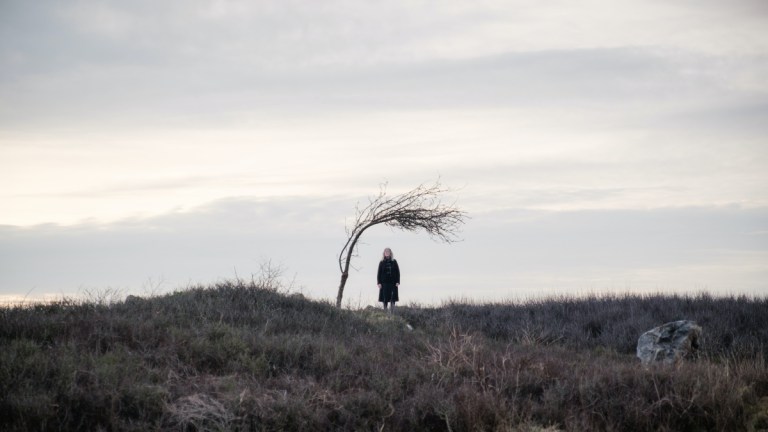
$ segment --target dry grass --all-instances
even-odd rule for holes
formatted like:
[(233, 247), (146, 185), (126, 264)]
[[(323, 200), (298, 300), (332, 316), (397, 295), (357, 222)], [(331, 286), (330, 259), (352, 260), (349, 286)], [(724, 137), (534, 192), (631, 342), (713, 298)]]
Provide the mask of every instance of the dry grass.
[[(768, 300), (741, 297), (679, 296), (560, 298), (521, 304), (476, 305), (453, 303), (437, 308), (403, 307), (393, 319), (375, 310), (339, 310), (330, 304), (282, 294), (272, 279), (246, 282), (238, 280), (147, 299), (77, 301), (65, 300), (44, 306), (0, 308), (0, 430), (173, 430), (196, 431), (242, 430), (577, 431), (583, 430), (636, 431), (768, 430)], [(678, 319), (694, 319), (705, 328), (705, 349), (698, 361), (673, 367), (641, 368), (633, 353), (641, 332), (661, 323)]]

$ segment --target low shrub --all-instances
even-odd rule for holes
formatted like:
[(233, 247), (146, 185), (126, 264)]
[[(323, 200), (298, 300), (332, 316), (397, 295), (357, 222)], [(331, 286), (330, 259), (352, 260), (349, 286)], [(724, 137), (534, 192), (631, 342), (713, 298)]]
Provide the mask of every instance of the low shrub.
[[(124, 302), (80, 302), (65, 300), (52, 304), (0, 309), (0, 430), (396, 430), (429, 431), (492, 430), (504, 431), (609, 430), (657, 431), (702, 430), (758, 430), (768, 425), (768, 371), (765, 361), (768, 337), (768, 300), (742, 297), (680, 296), (615, 296), (551, 299), (525, 303), (485, 304), (450, 303), (440, 307), (401, 307), (394, 318), (374, 309), (340, 310), (328, 303), (313, 301), (252, 282), (230, 281), (147, 299), (131, 298)], [(705, 328), (704, 354), (698, 361), (670, 367), (641, 367), (633, 352), (638, 336), (645, 330), (676, 319), (694, 319)]]

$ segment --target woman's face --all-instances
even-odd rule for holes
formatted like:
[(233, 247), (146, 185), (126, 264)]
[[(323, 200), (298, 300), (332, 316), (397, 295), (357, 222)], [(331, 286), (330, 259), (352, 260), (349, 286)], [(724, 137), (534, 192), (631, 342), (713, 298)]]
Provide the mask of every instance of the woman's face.
[(388, 249), (385, 249), (383, 253), (386, 258), (390, 258), (391, 256), (391, 250), (387, 248)]

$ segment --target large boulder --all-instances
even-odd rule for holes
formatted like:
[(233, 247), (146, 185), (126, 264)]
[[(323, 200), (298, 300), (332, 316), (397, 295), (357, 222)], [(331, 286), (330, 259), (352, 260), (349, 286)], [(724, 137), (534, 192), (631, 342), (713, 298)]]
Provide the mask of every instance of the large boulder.
[(683, 359), (696, 357), (702, 341), (702, 328), (692, 321), (682, 320), (667, 323), (643, 333), (638, 340), (636, 354), (643, 364), (659, 363), (670, 364), (675, 364)]

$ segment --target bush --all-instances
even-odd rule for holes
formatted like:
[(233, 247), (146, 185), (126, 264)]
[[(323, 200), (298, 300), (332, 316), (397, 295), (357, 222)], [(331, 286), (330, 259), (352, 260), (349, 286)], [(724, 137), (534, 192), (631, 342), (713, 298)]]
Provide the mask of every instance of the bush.
[[(483, 304), (450, 303), (440, 307), (401, 307), (394, 318), (375, 310), (340, 310), (328, 303), (287, 295), (269, 285), (232, 281), (147, 299), (131, 298), (124, 302), (78, 302), (66, 299), (52, 304), (0, 309), (0, 430), (399, 430), (432, 431), (490, 430), (509, 431), (602, 430), (759, 430), (768, 424), (768, 370), (765, 363), (768, 335), (768, 300), (742, 297), (680, 296), (615, 296), (551, 299), (525, 303)], [(696, 362), (670, 367), (642, 368), (633, 353), (640, 333), (663, 322), (690, 318), (705, 327), (704, 355)]]

